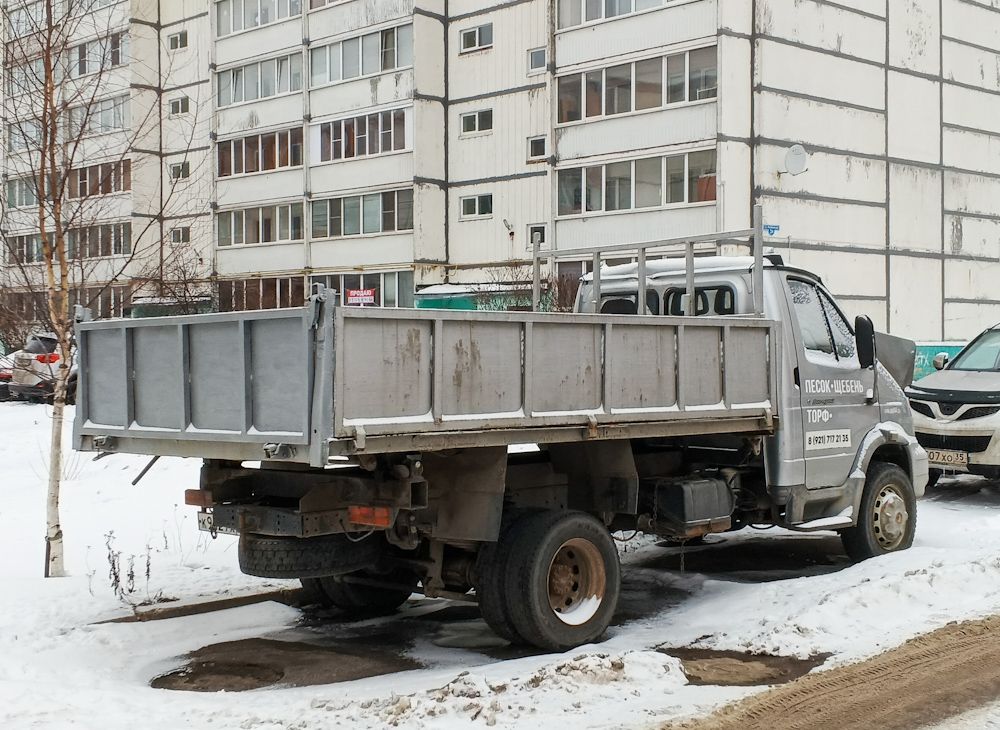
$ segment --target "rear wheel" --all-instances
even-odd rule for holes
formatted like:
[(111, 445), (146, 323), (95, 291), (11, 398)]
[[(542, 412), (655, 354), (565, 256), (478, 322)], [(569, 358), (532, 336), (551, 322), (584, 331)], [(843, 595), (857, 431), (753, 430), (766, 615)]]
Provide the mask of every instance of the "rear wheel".
[[(411, 571), (404, 569), (396, 569), (388, 573), (382, 573), (372, 570), (365, 570), (334, 577), (324, 577), (317, 580), (331, 605), (351, 615), (362, 617), (383, 615), (394, 612), (411, 596), (417, 584), (417, 576)], [(354, 582), (350, 579), (383, 583), (387, 585), (371, 585), (359, 582)]]
[(519, 528), (511, 554), (505, 589), (511, 622), (518, 633), (526, 642), (544, 649), (560, 651), (593, 641), (602, 635), (613, 617), (620, 590), (620, 564), (614, 541), (604, 524), (588, 514), (569, 511), (548, 511), (527, 516)]
[(916, 524), (916, 502), (912, 484), (908, 475), (898, 465), (879, 462), (874, 462), (869, 467), (857, 523), (854, 527), (842, 531), (841, 536), (845, 551), (853, 560), (858, 561), (906, 549), (912, 545)]
[(509, 572), (512, 565), (510, 557), (519, 531), (526, 517), (535, 513), (518, 510), (506, 513), (496, 542), (485, 544), (481, 550), (477, 560), (476, 591), (478, 603), (482, 617), (493, 632), (506, 641), (517, 644), (524, 643), (524, 639), (518, 632), (511, 620), (506, 587)]

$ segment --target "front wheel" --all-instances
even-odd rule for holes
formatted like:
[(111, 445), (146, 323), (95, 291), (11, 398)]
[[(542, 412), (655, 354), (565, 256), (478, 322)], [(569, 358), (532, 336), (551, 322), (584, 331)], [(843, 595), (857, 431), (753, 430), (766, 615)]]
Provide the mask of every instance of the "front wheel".
[(614, 540), (603, 523), (585, 513), (570, 511), (546, 511), (524, 517), (509, 557), (510, 562), (505, 589), (510, 619), (517, 632), (526, 642), (547, 650), (562, 651), (593, 641), (602, 635), (609, 624), (616, 608), (620, 589), (620, 564)]
[(869, 467), (856, 525), (841, 532), (842, 543), (851, 560), (858, 561), (906, 549), (912, 545), (916, 526), (916, 501), (911, 479), (898, 465), (874, 461)]
[(936, 469), (930, 469), (928, 473), (928, 480), (925, 488), (931, 488), (936, 485), (943, 474), (942, 470)]

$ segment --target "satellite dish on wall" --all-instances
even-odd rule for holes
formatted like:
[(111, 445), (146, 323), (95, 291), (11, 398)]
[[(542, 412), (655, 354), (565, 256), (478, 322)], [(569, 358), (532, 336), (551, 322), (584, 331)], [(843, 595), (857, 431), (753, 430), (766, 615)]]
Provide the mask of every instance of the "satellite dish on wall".
[(800, 174), (805, 171), (808, 158), (807, 153), (803, 146), (799, 144), (795, 144), (787, 150), (785, 157), (785, 165), (787, 173), (794, 176)]

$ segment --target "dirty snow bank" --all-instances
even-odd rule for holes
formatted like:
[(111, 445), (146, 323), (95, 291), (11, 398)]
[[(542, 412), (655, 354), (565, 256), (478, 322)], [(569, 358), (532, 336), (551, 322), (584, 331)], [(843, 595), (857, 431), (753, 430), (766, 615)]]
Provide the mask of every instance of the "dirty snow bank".
[[(491, 680), (483, 673), (465, 671), (442, 687), (405, 696), (390, 695), (361, 701), (330, 700), (320, 690), (308, 709), (293, 719), (260, 717), (245, 720), (240, 727), (265, 729), (290, 727), (326, 728), (347, 721), (356, 727), (371, 728), (388, 726), (408, 728), (466, 726), (481, 723), (486, 726), (531, 727), (541, 724), (551, 726), (553, 713), (563, 717), (562, 721), (592, 727), (610, 727), (621, 718), (621, 701), (626, 698), (638, 705), (654, 705), (686, 684), (679, 661), (660, 653), (645, 651), (611, 655), (607, 653), (580, 654), (571, 659), (542, 666), (525, 676)], [(569, 718), (580, 715), (583, 722)]]

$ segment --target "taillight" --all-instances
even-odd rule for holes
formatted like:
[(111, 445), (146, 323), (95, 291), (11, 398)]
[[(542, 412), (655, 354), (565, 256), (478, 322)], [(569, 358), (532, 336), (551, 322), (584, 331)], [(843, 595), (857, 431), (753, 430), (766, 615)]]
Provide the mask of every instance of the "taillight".
[(35, 359), (39, 362), (45, 364), (53, 364), (59, 360), (59, 353), (51, 353), (49, 354), (42, 354), (36, 355)]
[(348, 515), (349, 521), (353, 524), (387, 528), (391, 526), (391, 509), (383, 507), (357, 506), (348, 506)]

